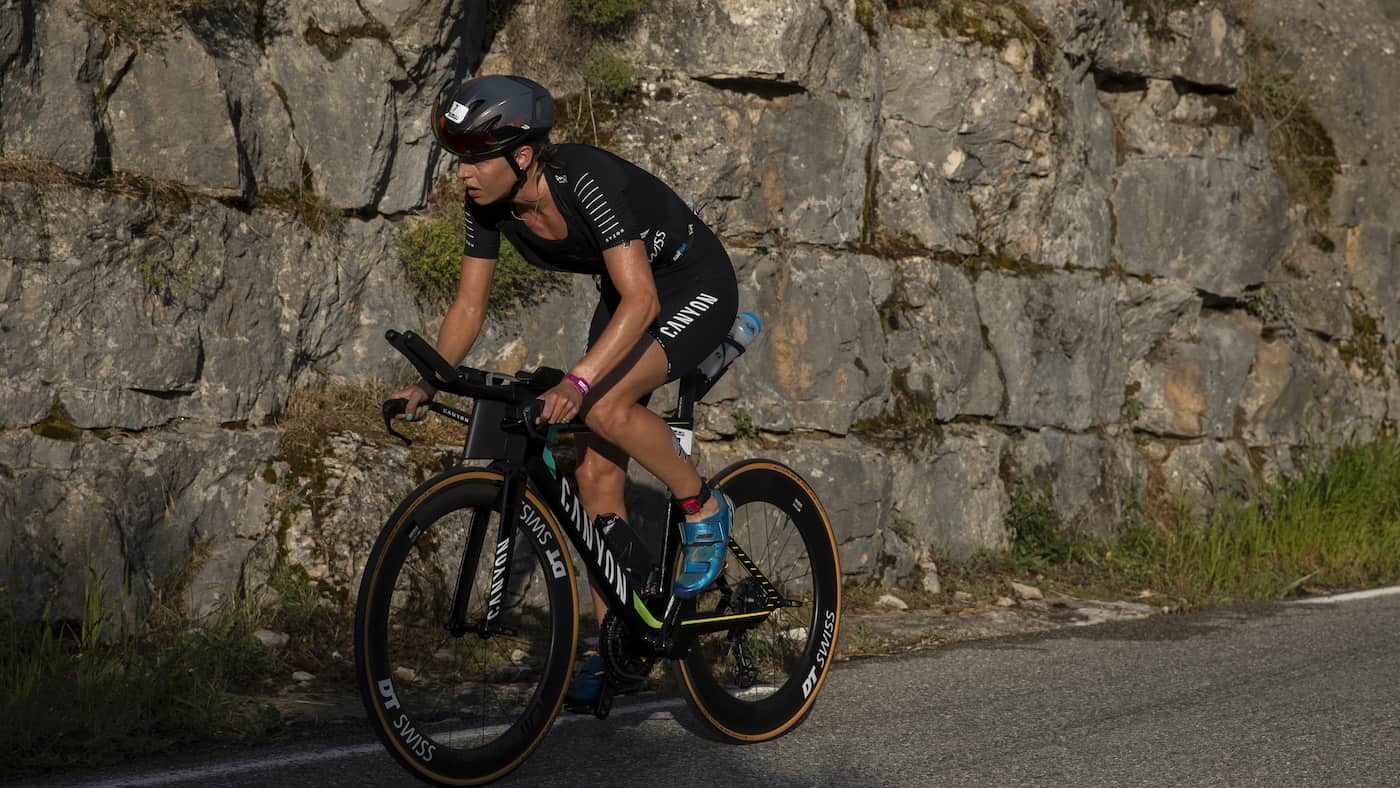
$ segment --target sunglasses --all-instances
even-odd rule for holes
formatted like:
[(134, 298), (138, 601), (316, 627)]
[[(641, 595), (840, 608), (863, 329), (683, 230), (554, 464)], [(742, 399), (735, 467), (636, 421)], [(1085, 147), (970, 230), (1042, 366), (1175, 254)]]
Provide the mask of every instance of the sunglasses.
[(479, 132), (455, 132), (446, 128), (446, 118), (440, 114), (435, 117), (434, 126), (435, 136), (444, 149), (464, 160), (477, 161), (499, 155), (499, 152), (492, 149), (500, 143), (491, 134)]

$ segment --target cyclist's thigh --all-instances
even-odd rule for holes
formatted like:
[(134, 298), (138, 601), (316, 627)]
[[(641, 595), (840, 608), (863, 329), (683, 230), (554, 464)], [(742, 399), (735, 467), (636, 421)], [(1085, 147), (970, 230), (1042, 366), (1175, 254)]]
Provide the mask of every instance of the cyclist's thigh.
[[(646, 331), (658, 343), (666, 361), (666, 382), (673, 381), (694, 369), (722, 342), (732, 326), (738, 311), (738, 294), (736, 277), (732, 264), (722, 248), (716, 244), (715, 248), (694, 256), (685, 265), (653, 272), (660, 306), (657, 318)], [(590, 348), (606, 326), (620, 297), (606, 277), (600, 284), (600, 299), (590, 324), (589, 343)], [(649, 392), (640, 400), (646, 404)]]

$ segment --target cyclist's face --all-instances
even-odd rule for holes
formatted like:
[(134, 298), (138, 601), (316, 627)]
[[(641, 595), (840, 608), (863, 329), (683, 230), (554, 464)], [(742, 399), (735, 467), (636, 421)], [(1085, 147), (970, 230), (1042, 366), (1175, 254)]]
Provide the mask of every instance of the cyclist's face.
[[(459, 159), (456, 175), (466, 185), (469, 198), (478, 205), (492, 204), (506, 197), (514, 186), (517, 176), (504, 156), (495, 156), (484, 160), (474, 161)], [(520, 150), (508, 154), (517, 156), (517, 161), (523, 165), (527, 165), (529, 161), (521, 161)]]

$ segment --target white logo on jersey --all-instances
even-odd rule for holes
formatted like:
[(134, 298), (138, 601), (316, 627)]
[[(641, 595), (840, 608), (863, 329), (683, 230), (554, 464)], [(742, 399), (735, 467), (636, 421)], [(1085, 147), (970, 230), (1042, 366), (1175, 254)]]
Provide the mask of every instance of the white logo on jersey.
[(662, 335), (668, 338), (674, 338), (719, 300), (715, 297), (705, 292), (699, 292), (696, 297), (683, 307), (661, 327), (660, 331)]

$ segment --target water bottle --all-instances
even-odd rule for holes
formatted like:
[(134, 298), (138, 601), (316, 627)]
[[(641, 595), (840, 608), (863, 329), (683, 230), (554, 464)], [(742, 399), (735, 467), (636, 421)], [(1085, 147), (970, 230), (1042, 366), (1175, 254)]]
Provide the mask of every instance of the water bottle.
[(729, 365), (743, 353), (761, 331), (762, 325), (757, 315), (747, 311), (738, 315), (728, 336), (698, 367), (699, 371), (707, 378), (713, 380)]
[(648, 547), (633, 527), (615, 513), (596, 516), (594, 524), (596, 529), (602, 533), (623, 567), (638, 586), (644, 585), (655, 560)]

